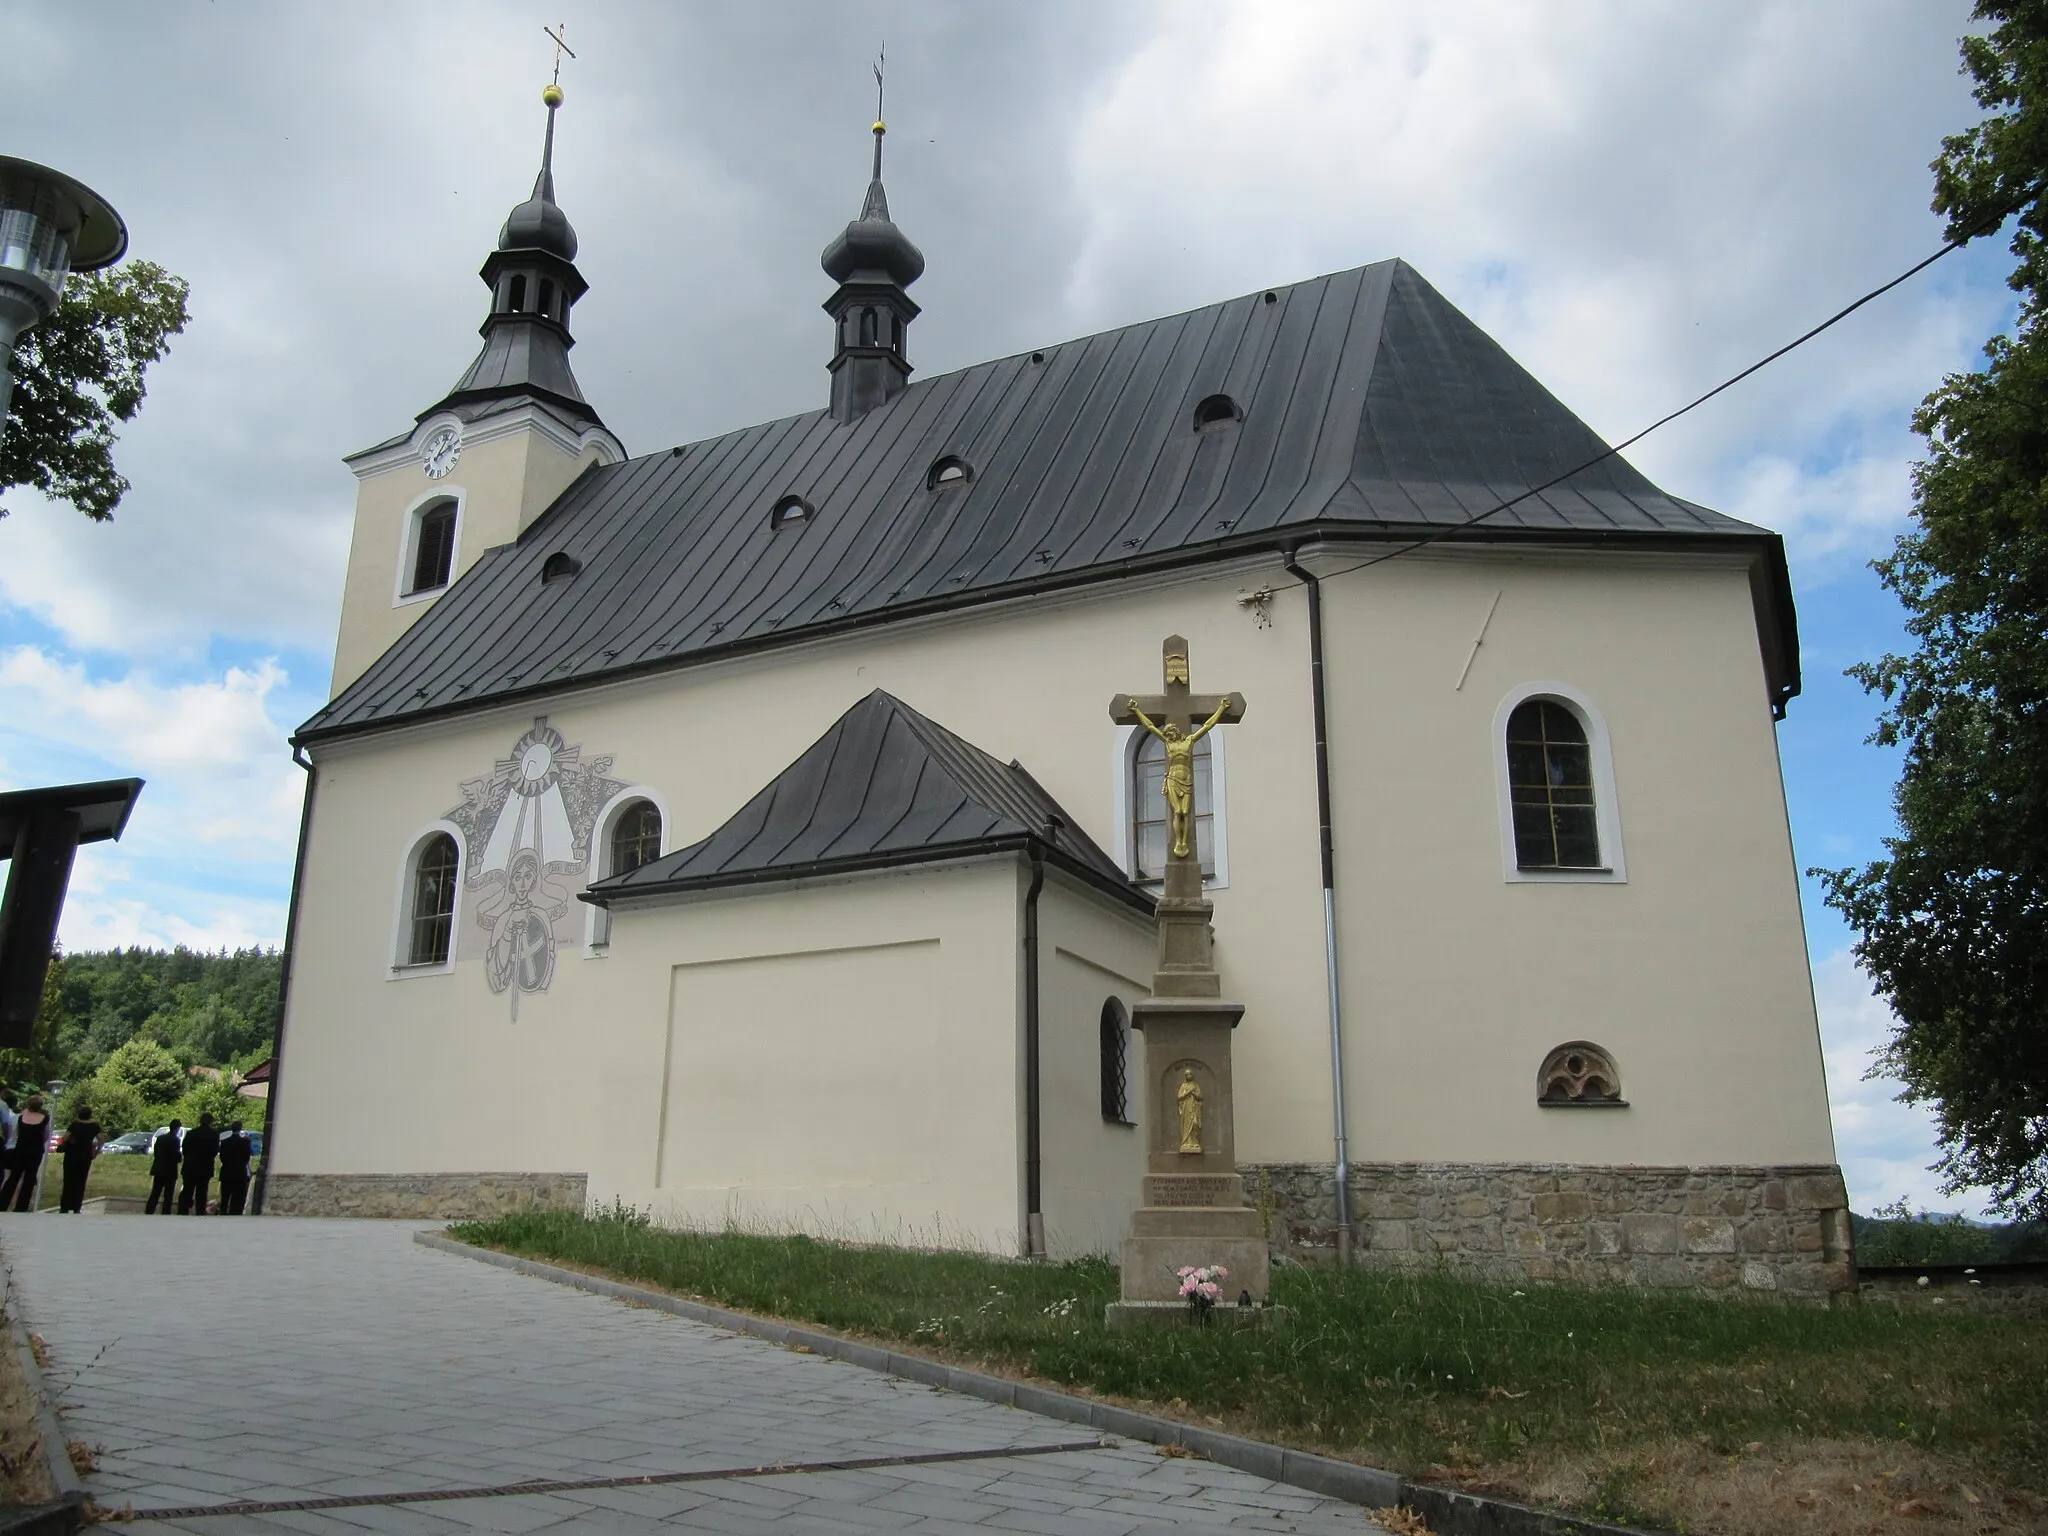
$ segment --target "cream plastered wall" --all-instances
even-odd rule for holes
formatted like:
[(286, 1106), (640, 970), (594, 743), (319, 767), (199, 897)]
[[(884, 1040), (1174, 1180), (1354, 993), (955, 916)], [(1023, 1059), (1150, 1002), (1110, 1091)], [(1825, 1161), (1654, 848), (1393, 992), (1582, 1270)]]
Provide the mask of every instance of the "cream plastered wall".
[[(1071, 889), (1051, 875), (1040, 897), (1040, 1010), (1041, 1196), (1048, 1252), (1057, 1258), (1080, 1253), (1115, 1253), (1128, 1233), (1130, 1213), (1140, 1201), (1146, 1145), (1138, 1126), (1108, 1123), (1101, 1114), (1099, 1024), (1104, 1002), (1112, 996), (1128, 1006), (1149, 994), (1149, 980), (1156, 958), (1156, 936), (1150, 924), (1126, 917), (1097, 898)], [(1132, 1115), (1142, 1114), (1136, 1074), (1143, 1040), (1125, 1028)]]
[[(1746, 574), (1737, 564), (1584, 555), (1562, 560), (1462, 551), (1448, 559), (1412, 558), (1331, 582), (1326, 610), (1354, 1161), (1430, 1158), (1653, 1163), (1833, 1161), (1789, 842)], [(542, 713), (587, 755), (613, 755), (612, 778), (657, 788), (671, 812), (670, 848), (708, 835), (870, 689), (883, 687), (1001, 759), (1020, 759), (1097, 841), (1111, 848), (1117, 738), (1108, 695), (1156, 687), (1163, 636), (1188, 636), (1197, 688), (1242, 690), (1248, 719), (1227, 729), (1229, 886), (1215, 891), (1218, 968), (1247, 1013), (1235, 1039), (1239, 1147), (1246, 1160), (1329, 1160), (1331, 1107), (1304, 595), (1271, 568), (965, 614), (321, 748), (287, 1040), (278, 1166), (285, 1172), (590, 1168), (588, 1034), (599, 1027), (588, 972), (639, 962), (562, 957), (550, 992), (525, 999), (515, 1026), (472, 962), (445, 976), (390, 980), (400, 869), (410, 843)], [(1532, 679), (1562, 682), (1592, 698), (1609, 723), (1627, 858), (1627, 884), (1556, 887), (1504, 883), (1492, 722), (1507, 691)], [(1537, 1111), (1534, 1078), (1544, 1049), (1575, 1037), (1615, 1050), (1632, 1109)], [(1278, 587), (1264, 628), (1241, 595), (1268, 580)], [(1457, 680), (1489, 609), (1493, 616), (1462, 688)]]
[[(1532, 554), (1479, 561), (1414, 559), (1334, 579), (1326, 588), (1328, 683), (1354, 1160), (1501, 1160), (1589, 1163), (1833, 1163), (1834, 1153), (1780, 768), (1744, 570), (1619, 558), (1601, 563)], [(1503, 879), (1494, 728), (1503, 699), (1533, 681), (1554, 682), (1590, 700), (1607, 725), (1627, 883), (1510, 883)], [(1580, 1038), (1610, 1049), (1629, 1109), (1561, 1110), (1536, 1106), (1536, 1071), (1550, 1048)]]
[(824, 885), (770, 887), (617, 913), (608, 957), (584, 966), (593, 1017), (609, 1021), (597, 1040), (602, 1118), (617, 1146), (593, 1167), (593, 1194), (602, 1202), (616, 1195), (678, 1225), (723, 1223), (874, 1241), (1016, 1250), (1019, 1242), (1017, 996), (1019, 891), (1012, 860), (999, 860), (872, 875)]
[[(622, 456), (608, 436), (587, 433), (579, 449), (571, 453), (555, 434), (511, 417), (486, 419), (467, 427), (455, 469), (437, 481), (428, 477), (418, 453), (407, 449), (370, 456), (356, 464), (359, 486), (330, 695), (356, 679), (423, 614), (446, 588), (416, 597), (402, 597), (400, 563), (407, 549), (409, 516), (424, 501), (448, 496), (459, 503), (457, 542), (450, 580), (467, 570), (489, 547), (511, 542), (591, 464), (617, 461)], [(454, 418), (430, 418), (413, 437), (421, 441), (431, 429)]]

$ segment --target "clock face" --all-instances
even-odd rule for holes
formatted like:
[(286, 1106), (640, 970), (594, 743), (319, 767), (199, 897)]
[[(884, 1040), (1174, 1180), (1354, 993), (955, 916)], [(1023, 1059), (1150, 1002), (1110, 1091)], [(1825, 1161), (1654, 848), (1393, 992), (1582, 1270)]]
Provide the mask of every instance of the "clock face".
[(433, 433), (422, 446), (421, 455), (426, 474), (433, 479), (439, 479), (451, 472), (458, 461), (460, 450), (460, 432), (454, 426), (444, 426)]

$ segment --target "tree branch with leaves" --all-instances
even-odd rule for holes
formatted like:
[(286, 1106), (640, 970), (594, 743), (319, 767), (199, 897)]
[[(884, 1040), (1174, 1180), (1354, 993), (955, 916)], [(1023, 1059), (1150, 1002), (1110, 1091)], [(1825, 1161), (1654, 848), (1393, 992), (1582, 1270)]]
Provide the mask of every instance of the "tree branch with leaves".
[(0, 491), (23, 485), (70, 504), (94, 520), (109, 520), (131, 483), (114, 467), (115, 425), (133, 420), (145, 399), (147, 369), (165, 355), (172, 337), (182, 333), (188, 321), (189, 284), (155, 263), (137, 260), (101, 271), (72, 275), (59, 308), (16, 338), (11, 365), (15, 381), (9, 418), (0, 439)]

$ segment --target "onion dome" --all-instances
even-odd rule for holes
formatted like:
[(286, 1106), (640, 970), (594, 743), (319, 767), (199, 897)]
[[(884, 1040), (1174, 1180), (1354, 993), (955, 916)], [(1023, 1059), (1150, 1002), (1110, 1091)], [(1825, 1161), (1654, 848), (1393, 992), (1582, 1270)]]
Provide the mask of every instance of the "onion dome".
[(577, 237), (565, 213), (556, 205), (552, 171), (552, 153), (556, 112), (564, 97), (558, 85), (545, 87), (543, 97), (548, 113), (543, 162), (529, 199), (514, 208), (503, 225), (498, 240), (499, 251), (538, 250), (572, 262), (578, 250)]
[(882, 179), (882, 141), (887, 127), (878, 119), (873, 126), (875, 140), (873, 173), (861, 214), (826, 248), (820, 260), (824, 272), (836, 282), (844, 283), (857, 274), (880, 274), (899, 286), (907, 286), (924, 273), (925, 261), (920, 251), (891, 220)]

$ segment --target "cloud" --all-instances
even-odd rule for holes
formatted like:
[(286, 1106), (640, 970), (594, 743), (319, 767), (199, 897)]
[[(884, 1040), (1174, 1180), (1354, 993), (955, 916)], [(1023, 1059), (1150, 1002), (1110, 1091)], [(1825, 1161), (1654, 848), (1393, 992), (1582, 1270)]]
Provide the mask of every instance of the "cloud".
[(1925, 1106), (1898, 1102), (1899, 1084), (1888, 1079), (1866, 1079), (1865, 1075), (1896, 1025), (1889, 1007), (1875, 995), (1850, 951), (1842, 949), (1820, 959), (1813, 970), (1837, 1152), (1855, 1209), (1862, 1214), (1902, 1198), (1920, 1210), (1961, 1211), (1976, 1218), (1984, 1214), (1982, 1196), (1942, 1194), (1940, 1177), (1930, 1170), (1937, 1139), (1934, 1117)]
[(102, 679), (38, 646), (0, 649), (0, 698), (5, 700), (0, 784), (23, 785), (139, 775), (147, 781), (122, 841), (80, 850), (61, 934), (69, 947), (100, 947), (102, 942), (229, 943), (280, 942), (302, 783), (285, 747), (286, 725), (272, 711), (290, 679), (274, 659), (187, 681), (162, 682), (140, 668)]

